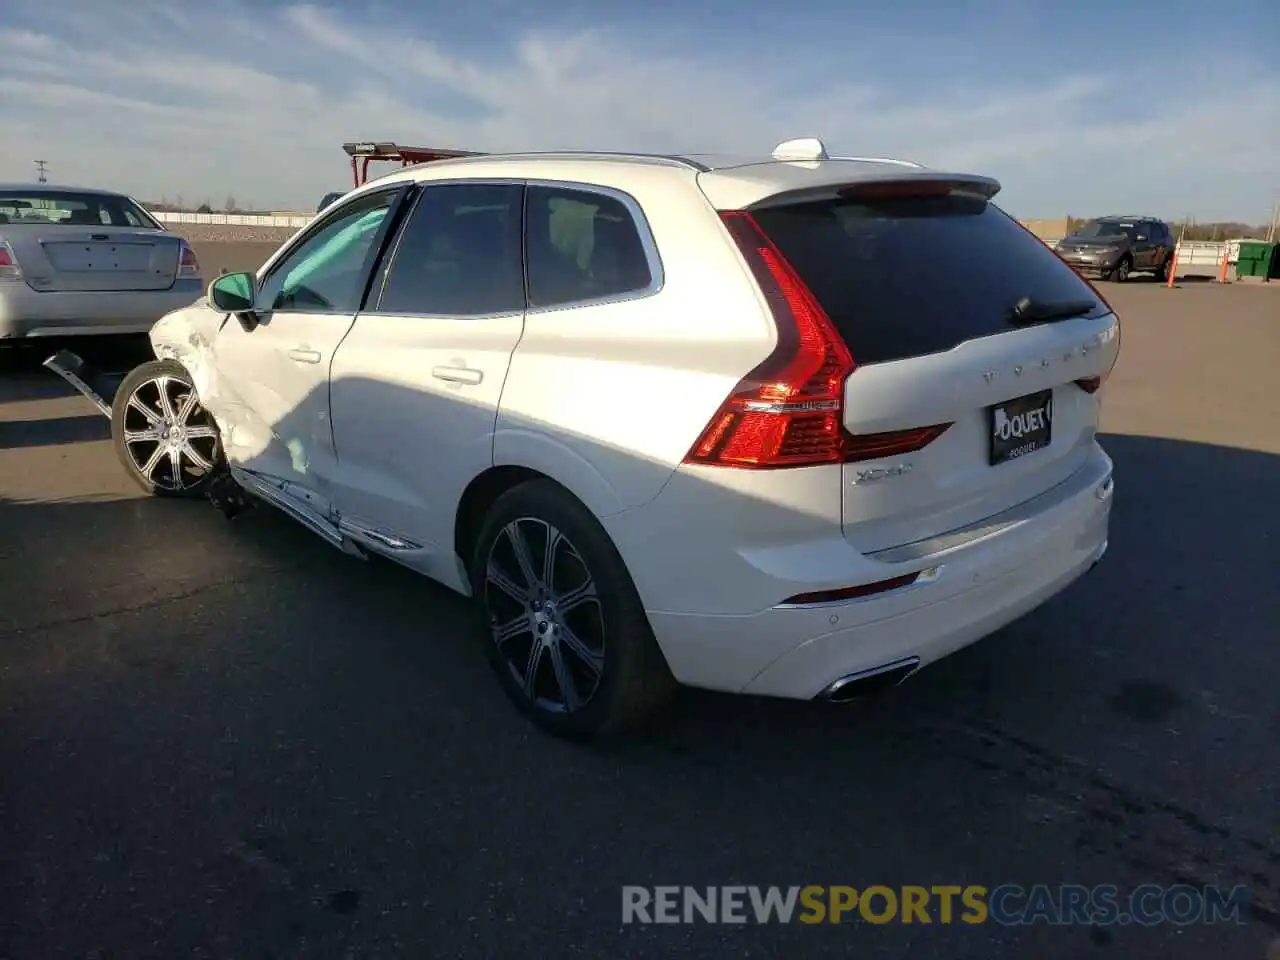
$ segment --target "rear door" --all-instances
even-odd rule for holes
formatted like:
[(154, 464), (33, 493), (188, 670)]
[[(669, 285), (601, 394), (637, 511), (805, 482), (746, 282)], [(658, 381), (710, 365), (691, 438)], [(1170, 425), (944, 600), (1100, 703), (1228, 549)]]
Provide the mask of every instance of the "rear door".
[(6, 220), (0, 228), (6, 241), (10, 244), (28, 285), (39, 292), (88, 292), (154, 291), (171, 289), (177, 275), (182, 246), (181, 239), (158, 228), (148, 215), (126, 197), (110, 194), (34, 190), (30, 191), (0, 191), (0, 215)]
[[(929, 538), (990, 516), (1033, 497), (1069, 477), (1089, 456), (1098, 422), (1098, 400), (1086, 378), (1107, 374), (1118, 350), (1118, 323), (1104, 302), (1040, 241), (985, 199), (961, 192), (914, 194), (880, 187), (844, 193), (840, 199), (760, 209), (755, 217), (816, 296), (850, 348), (857, 367), (845, 385), (845, 428), (856, 437), (932, 427), (937, 435), (912, 454), (875, 459), (873, 452), (843, 467), (843, 527), (848, 540), (865, 553)], [(1042, 304), (1084, 303), (1082, 316), (1023, 326), (1011, 322), (1012, 308), (1024, 296)]]
[(472, 181), (425, 185), (379, 269), (367, 302), (334, 359), (330, 392), (338, 464), (334, 498), (347, 531), (391, 550), (404, 562), (448, 581), (457, 571), (452, 562), (455, 509), (467, 484), (492, 464), (494, 426), (510, 360), (523, 332), (525, 303), (521, 231), (524, 187), (514, 181)]

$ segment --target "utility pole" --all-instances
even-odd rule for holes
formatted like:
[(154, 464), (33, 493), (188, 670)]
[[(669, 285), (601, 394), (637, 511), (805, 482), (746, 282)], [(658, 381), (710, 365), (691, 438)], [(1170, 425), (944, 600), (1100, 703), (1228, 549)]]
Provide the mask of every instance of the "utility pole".
[(38, 182), (42, 184), (47, 183), (46, 169), (47, 167), (47, 161), (42, 159), (33, 160), (38, 172)]

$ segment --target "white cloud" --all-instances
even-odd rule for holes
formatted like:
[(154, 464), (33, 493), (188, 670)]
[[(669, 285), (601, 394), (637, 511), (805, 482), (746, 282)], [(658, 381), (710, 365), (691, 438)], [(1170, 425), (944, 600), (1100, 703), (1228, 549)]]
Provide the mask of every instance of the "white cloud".
[(480, 50), (368, 25), (368, 18), (306, 4), (262, 13), (224, 3), (180, 8), (139, 0), (127, 5), (83, 0), (55, 5), (39, 30), (0, 26), (0, 179), (29, 179), (34, 157), (48, 159), (55, 181), (114, 186), (147, 198), (171, 197), (218, 202), (229, 194), (267, 207), (309, 207), (322, 192), (350, 183), (341, 141), (368, 138), (483, 150), (573, 148), (758, 152), (787, 137), (818, 134), (834, 152), (902, 156), (994, 175), (1005, 184), (1004, 205), (1026, 217), (1125, 209), (1263, 221), (1274, 195), (1280, 146), (1280, 76), (1229, 65), (1206, 83), (1185, 70), (1167, 100), (1145, 102), (1141, 119), (1110, 119), (1102, 105), (1124, 101), (1134, 78), (1052, 69), (999, 84), (933, 83), (926, 64), (905, 58), (892, 78), (855, 66), (867, 59), (850, 50), (840, 71), (796, 57), (728, 59), (599, 30), (532, 32), (510, 37), (507, 47)]

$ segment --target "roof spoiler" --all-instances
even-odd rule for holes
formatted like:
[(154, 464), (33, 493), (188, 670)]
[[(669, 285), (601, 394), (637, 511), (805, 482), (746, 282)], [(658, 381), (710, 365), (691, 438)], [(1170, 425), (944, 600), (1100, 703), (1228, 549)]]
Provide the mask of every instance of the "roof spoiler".
[(990, 177), (923, 170), (901, 170), (846, 179), (842, 178), (771, 194), (749, 204), (747, 209), (761, 209), (804, 202), (855, 198), (859, 195), (881, 198), (896, 196), (904, 197), (936, 193), (964, 194), (990, 201), (1002, 188), (1000, 182)]

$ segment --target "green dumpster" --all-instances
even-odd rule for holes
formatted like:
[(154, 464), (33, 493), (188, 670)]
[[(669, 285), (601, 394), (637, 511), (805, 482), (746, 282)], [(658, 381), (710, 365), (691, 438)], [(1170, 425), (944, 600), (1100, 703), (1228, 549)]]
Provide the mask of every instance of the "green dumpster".
[(1236, 265), (1236, 276), (1266, 278), (1272, 258), (1272, 253), (1276, 244), (1255, 240), (1242, 239), (1237, 241), (1239, 248), (1238, 259)]

